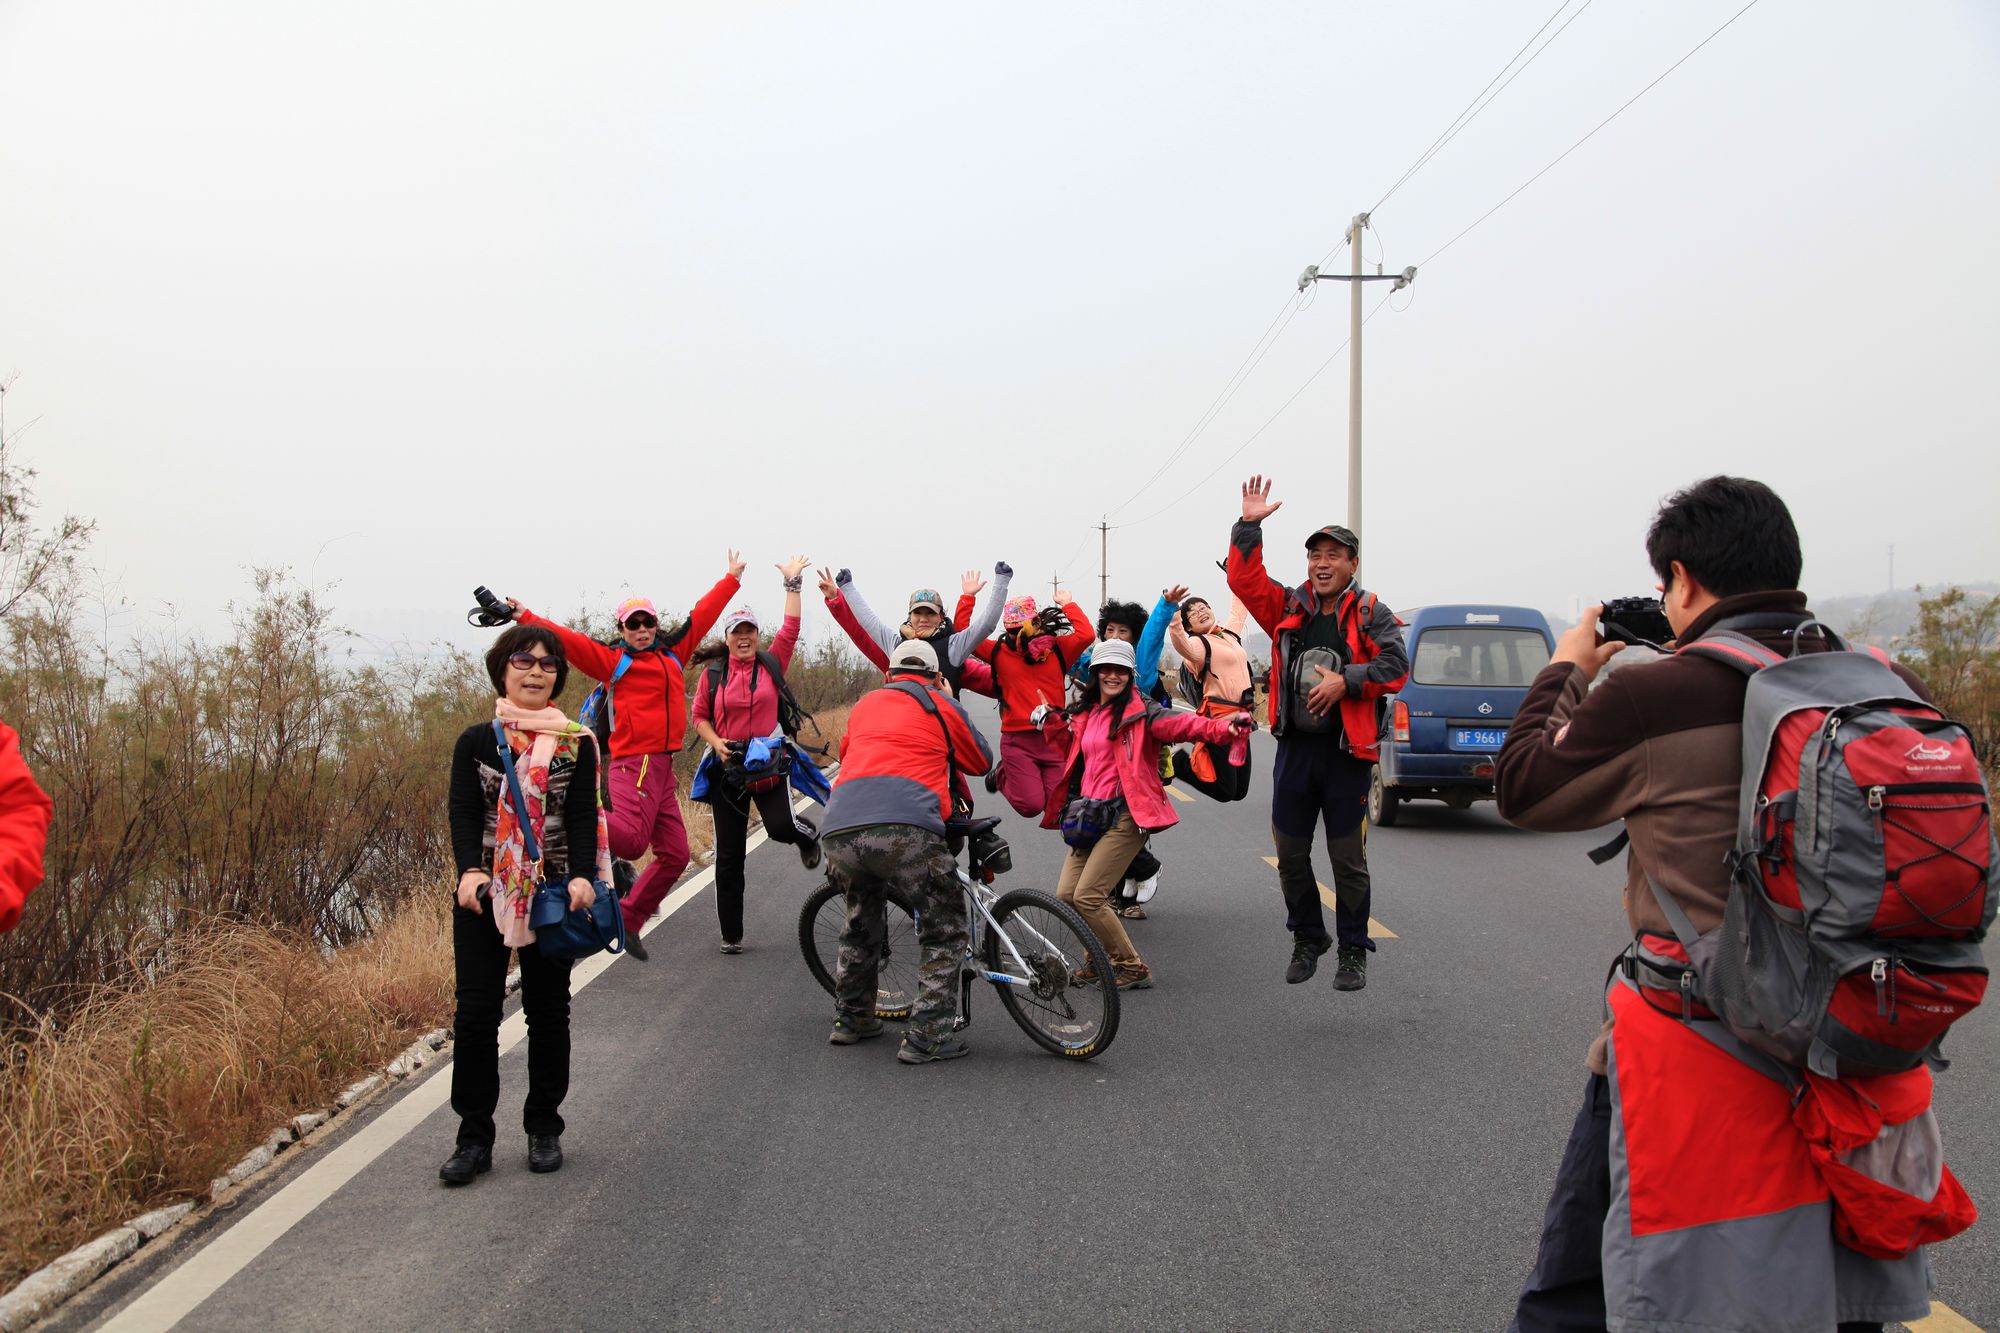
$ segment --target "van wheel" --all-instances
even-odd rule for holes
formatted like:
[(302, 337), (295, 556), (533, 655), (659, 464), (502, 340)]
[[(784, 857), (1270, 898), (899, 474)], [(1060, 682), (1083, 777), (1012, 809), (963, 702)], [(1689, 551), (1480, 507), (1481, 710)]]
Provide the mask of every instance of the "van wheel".
[(1368, 800), (1368, 817), (1371, 824), (1382, 827), (1394, 827), (1399, 816), (1400, 797), (1397, 792), (1384, 786), (1379, 765), (1373, 771)]

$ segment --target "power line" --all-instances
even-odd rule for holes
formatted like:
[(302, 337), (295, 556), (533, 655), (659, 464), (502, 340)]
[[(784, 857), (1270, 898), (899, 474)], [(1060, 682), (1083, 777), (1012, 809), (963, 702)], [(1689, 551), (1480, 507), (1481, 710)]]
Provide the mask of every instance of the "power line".
[[(1350, 340), (1345, 339), (1273, 413), (1261, 426), (1221, 460), (1192, 487), (1170, 503), (1140, 519), (1128, 521), (1123, 527), (1136, 527), (1162, 516), (1188, 499), (1268, 430), (1289, 408), (1346, 350)], [(1386, 294), (1362, 321), (1365, 326), (1389, 301)]]
[[(1488, 83), (1389, 189), (1369, 212), (1377, 211), (1479, 114), (1505, 87), (1504, 83), (1497, 92), (1495, 87), (1521, 57), (1574, 0), (1561, 0), (1557, 8), (1501, 68)], [(1567, 21), (1541, 48), (1514, 72), (1515, 78), (1570, 25)], [(1592, 1), (1586, 0), (1568, 22), (1573, 22)]]
[(1759, 0), (1749, 0), (1746, 4), (1705, 38), (1549, 163), (1454, 236), (1419, 264), (1419, 268), (1425, 267), (1474, 229), (1539, 180), (1685, 63), (1756, 5)]

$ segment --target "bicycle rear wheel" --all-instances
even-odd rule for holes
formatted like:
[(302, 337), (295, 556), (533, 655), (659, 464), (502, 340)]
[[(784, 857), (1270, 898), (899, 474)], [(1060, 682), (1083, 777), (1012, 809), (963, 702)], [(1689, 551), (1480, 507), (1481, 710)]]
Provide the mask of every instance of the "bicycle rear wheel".
[[(921, 958), (908, 899), (898, 890), (889, 891), (885, 908), (885, 943), (878, 969), (876, 1015), (885, 1020), (907, 1019), (918, 994), (918, 966)], [(817, 982), (830, 994), (834, 993), (840, 936), (846, 922), (846, 897), (832, 882), (825, 882), (809, 896), (801, 910), (798, 929), (801, 947), (808, 967)]]
[(987, 970), (1021, 976), (1014, 951), (1029, 971), (1019, 984), (997, 981), (993, 983), (1010, 1015), (1037, 1044), (1057, 1055), (1086, 1060), (1102, 1053), (1114, 1040), (1119, 1022), (1119, 1000), (1108, 955), (1090, 928), (1071, 907), (1044, 891), (1023, 889), (1002, 894), (991, 909), (1000, 931), (987, 930), (984, 951)]

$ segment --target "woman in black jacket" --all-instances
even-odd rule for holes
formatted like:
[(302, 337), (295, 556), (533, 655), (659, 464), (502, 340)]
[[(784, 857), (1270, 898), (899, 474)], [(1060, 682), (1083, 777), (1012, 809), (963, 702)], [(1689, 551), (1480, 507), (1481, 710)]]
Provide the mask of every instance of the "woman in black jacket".
[[(448, 804), (458, 879), (452, 925), (457, 989), (451, 1105), (460, 1118), (456, 1150), (438, 1171), (446, 1184), (461, 1185), (491, 1168), (498, 1097), (498, 1034), (509, 954), (518, 951), (528, 1038), (529, 1089), (524, 1108), (530, 1171), (551, 1172), (562, 1166), (560, 1106), (568, 1086), (570, 960), (543, 957), (527, 918), (537, 879), (566, 880), (572, 909), (594, 902), (593, 880), (606, 877), (595, 738), (552, 706), (568, 676), (561, 642), (550, 629), (517, 624), (502, 633), (485, 658), (497, 696), (494, 720), (468, 727), (455, 747)], [(543, 855), (539, 866), (528, 861), (524, 832), (508, 787), (500, 747), (503, 736), (518, 779), (530, 827)]]

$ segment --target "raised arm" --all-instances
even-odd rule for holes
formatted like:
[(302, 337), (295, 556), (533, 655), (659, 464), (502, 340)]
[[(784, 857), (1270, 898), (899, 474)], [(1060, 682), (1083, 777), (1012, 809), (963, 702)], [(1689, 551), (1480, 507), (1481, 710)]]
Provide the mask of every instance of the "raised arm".
[(1158, 682), (1163, 648), (1169, 628), (1178, 624), (1176, 591), (1186, 594), (1184, 589), (1173, 589), (1163, 593), (1150, 614), (1135, 648), (1138, 665), (1136, 684), (1142, 692), (1150, 691)]
[(1013, 570), (1004, 560), (995, 564), (995, 580), (988, 592), (983, 606), (972, 624), (952, 635), (948, 651), (952, 664), (962, 664), (970, 654), (973, 646), (991, 635), (998, 624)]
[(887, 670), (888, 652), (871, 638), (855, 616), (851, 605), (840, 591), (830, 571), (822, 568), (819, 575), (819, 586), (830, 616), (867, 660), (879, 670)]
[(884, 664), (886, 669), (886, 654), (892, 651), (900, 641), (900, 635), (895, 628), (885, 625), (868, 604), (855, 583), (850, 570), (842, 569), (835, 575), (835, 583), (851, 610), (856, 622), (867, 636), (877, 644), (885, 655)]
[(1240, 638), (1248, 617), (1248, 609), (1244, 604), (1241, 598), (1232, 593), (1232, 607), (1230, 617), (1226, 623), (1225, 627)]
[(1287, 595), (1285, 587), (1267, 573), (1262, 556), (1262, 520), (1281, 506), (1281, 502), (1271, 502), (1268, 498), (1272, 482), (1260, 476), (1253, 476), (1243, 487), (1241, 516), (1233, 526), (1225, 568), (1228, 586), (1266, 633), (1275, 635), (1278, 622), (1284, 618)]
[(615, 670), (622, 651), (541, 616), (510, 598), (508, 604), (514, 608), (518, 623), (533, 625), (551, 630), (562, 643), (565, 656), (569, 664), (595, 680), (608, 681)]
[(731, 550), (728, 554), (728, 572), (695, 604), (681, 636), (667, 646), (672, 650), (681, 647), (691, 650), (700, 644), (740, 589), (740, 578), (745, 566), (737, 551)]
[(774, 639), (771, 650), (782, 666), (788, 669), (794, 655), (802, 627), (802, 593), (804, 572), (811, 565), (808, 556), (797, 555), (790, 561), (775, 566), (784, 578), (785, 597), (784, 604), (784, 619)]
[(1062, 608), (1073, 628), (1070, 633), (1059, 639), (1058, 644), (1064, 661), (1073, 661), (1095, 640), (1095, 632), (1090, 619), (1081, 606), (1065, 595), (1061, 598)]

